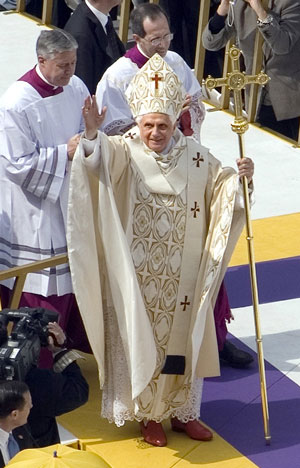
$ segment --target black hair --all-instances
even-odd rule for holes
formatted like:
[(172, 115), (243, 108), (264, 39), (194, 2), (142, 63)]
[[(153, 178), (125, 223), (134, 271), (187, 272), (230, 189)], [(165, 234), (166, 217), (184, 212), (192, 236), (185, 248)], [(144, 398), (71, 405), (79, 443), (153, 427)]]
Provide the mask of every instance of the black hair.
[(169, 25), (169, 19), (165, 11), (158, 4), (148, 3), (143, 3), (134, 8), (131, 14), (131, 23), (132, 33), (137, 35), (142, 38), (145, 37), (145, 33), (143, 25), (144, 20), (148, 17), (151, 21), (155, 21), (159, 16), (165, 16), (165, 17)]
[(6, 418), (12, 411), (17, 409), (22, 410), (25, 404), (25, 399), (24, 394), (29, 392), (29, 388), (26, 383), (21, 381), (8, 380), (6, 381), (0, 381), (0, 419)]

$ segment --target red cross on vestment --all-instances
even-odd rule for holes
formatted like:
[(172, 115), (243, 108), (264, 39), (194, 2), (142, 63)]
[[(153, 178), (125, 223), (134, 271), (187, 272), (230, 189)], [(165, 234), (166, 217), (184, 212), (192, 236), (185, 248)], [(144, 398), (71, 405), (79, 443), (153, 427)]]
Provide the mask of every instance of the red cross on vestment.
[(200, 209), (196, 201), (194, 203), (194, 207), (191, 208), (191, 210), (193, 213), (193, 217), (196, 218), (197, 216), (197, 212), (200, 212)]
[(133, 135), (130, 131), (125, 137), (126, 138), (134, 139), (134, 136), (137, 134), (134, 133)]
[(183, 307), (183, 311), (186, 311), (186, 306), (190, 305), (190, 302), (187, 301), (188, 297), (189, 296), (185, 296), (184, 302), (182, 302), (179, 304), (185, 306)]
[(201, 155), (198, 151), (197, 153), (197, 157), (192, 159), (194, 160), (193, 161), (197, 162), (196, 163), (196, 167), (199, 168), (200, 166), (200, 162), (203, 162), (204, 160), (202, 156), (201, 158)]

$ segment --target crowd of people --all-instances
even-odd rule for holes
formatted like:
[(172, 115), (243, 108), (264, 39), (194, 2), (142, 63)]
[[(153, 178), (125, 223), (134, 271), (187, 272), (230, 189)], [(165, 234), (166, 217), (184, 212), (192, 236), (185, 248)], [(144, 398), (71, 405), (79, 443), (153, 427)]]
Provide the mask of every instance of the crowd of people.
[[(274, 0), (269, 2), (267, 10), (263, 8), (262, 0), (221, 0), (210, 0), (210, 20), (203, 33), (202, 40), (206, 51), (205, 55), (204, 78), (209, 74), (216, 77), (222, 74), (225, 44), (232, 38), (242, 50), (246, 74), (252, 74), (255, 35), (258, 30), (263, 38), (263, 68), (271, 79), (260, 94), (257, 106), (256, 121), (262, 126), (294, 140), (298, 140), (299, 130), (299, 75), (298, 62), (300, 51), (300, 26), (300, 8), (297, 1)], [(90, 1), (88, 9), (84, 0), (70, 0), (60, 1), (54, 0), (52, 20), (52, 24), (61, 28), (65, 27), (80, 43), (76, 73), (86, 84), (90, 92), (94, 93), (99, 80), (109, 66), (124, 54), (124, 47), (115, 35), (112, 26), (108, 36), (105, 29), (108, 10), (115, 14), (120, 1)], [(168, 15), (172, 37), (171, 50), (179, 54), (185, 61), (189, 67), (194, 68), (200, 4), (197, 0), (178, 1), (160, 0), (159, 4)], [(26, 0), (26, 11), (41, 18), (43, 3), (38, 0)], [(0, 0), (0, 10), (16, 9), (16, 0)], [(132, 6), (136, 7), (144, 2), (140, 0), (132, 0)], [(107, 36), (112, 47), (107, 49)], [(85, 55), (82, 68), (80, 55)], [(96, 47), (100, 53), (95, 54)], [(247, 111), (247, 95), (245, 106)]]
[[(263, 69), (271, 79), (263, 89), (258, 100), (256, 120), (259, 124), (278, 133), (294, 140), (298, 140), (300, 120), (299, 121), (300, 80), (298, 62), (300, 54), (300, 4), (296, 1), (277, 0), (269, 1), (267, 10), (263, 9), (262, 0), (210, 0), (210, 20), (203, 33), (202, 40), (206, 53), (204, 76), (210, 74), (215, 77), (221, 76), (223, 65), (224, 48), (230, 39), (234, 40), (236, 44), (242, 51), (246, 73), (251, 75), (252, 71), (255, 37), (257, 30), (262, 36), (264, 41), (263, 46)], [(174, 35), (172, 46), (173, 50), (179, 53), (192, 68), (195, 61), (195, 55), (200, 2), (196, 0), (189, 0), (185, 2), (170, 0), (160, 0), (160, 4), (168, 13), (170, 17), (171, 30)], [(139, 4), (142, 0), (133, 0), (134, 4)]]
[[(68, 13), (63, 22), (64, 29), (42, 30), (36, 44), (37, 65), (12, 84), (0, 99), (0, 268), (5, 269), (44, 259), (57, 254), (68, 253), (69, 264), (28, 274), (20, 301), (22, 307), (45, 307), (59, 313), (59, 324), (49, 324), (50, 331), (58, 336), (58, 349), (50, 339), (50, 353), (40, 357), (40, 368), (34, 368), (23, 382), (0, 382), (0, 446), (4, 465), (19, 448), (10, 449), (11, 435), (28, 421), (24, 438), (43, 446), (58, 440), (55, 416), (79, 406), (87, 400), (88, 387), (75, 361), (78, 357), (72, 348), (93, 353), (98, 364), (102, 394), (101, 416), (121, 427), (128, 420), (138, 420), (145, 441), (156, 446), (166, 446), (167, 438), (161, 423), (170, 417), (172, 429), (197, 440), (211, 441), (212, 433), (199, 422), (203, 377), (218, 375), (220, 359), (235, 367), (246, 367), (254, 360), (250, 354), (236, 348), (226, 337), (231, 314), (223, 279), (227, 265), (243, 225), (244, 211), (241, 179), (246, 177), (252, 198), (254, 164), (248, 157), (237, 161), (237, 171), (226, 168), (201, 144), (201, 125), (205, 117), (201, 88), (191, 68), (181, 55), (182, 33), (194, 51), (199, 2), (165, 2), (166, 12), (160, 5), (136, 1), (130, 18), (135, 45), (127, 50), (117, 36), (110, 14), (121, 0), (66, 1)], [(246, 72), (251, 70), (253, 55), (253, 36), (258, 29), (264, 37), (265, 70), (273, 78), (263, 91), (258, 116), (261, 123), (295, 139), (299, 126), (300, 95), (298, 69), (300, 7), (297, 2), (273, 1), (266, 12), (259, 0), (232, 1), (220, 0), (203, 34), (204, 47), (213, 51), (221, 50), (230, 38), (235, 37), (244, 53)], [(44, 400), (51, 394), (36, 385), (36, 380), (59, 389), (47, 404), (47, 415), (40, 411), (39, 396)], [(8, 307), (13, 287), (12, 279), (1, 283), (1, 307)], [(0, 9), (15, 8), (13, 0), (0, 0)], [(189, 35), (178, 22), (179, 18), (191, 25)], [(63, 364), (58, 373), (53, 371), (61, 355)], [(74, 399), (65, 400), (74, 391)]]
[(264, 70), (270, 78), (269, 83), (263, 88), (260, 98), (257, 114), (257, 121), (263, 126), (269, 128), (294, 140), (298, 139), (299, 128), (300, 90), (300, 72), (297, 64), (300, 56), (300, 4), (296, 1), (275, 0), (269, 3), (269, 8), (265, 10), (260, 0), (251, 0), (231, 2), (227, 0), (222, 0), (216, 11), (215, 15), (211, 18), (203, 33), (203, 43), (205, 48), (209, 50), (217, 50), (224, 47), (229, 39), (234, 39), (243, 53), (246, 74), (252, 74), (252, 69), (255, 39), (257, 29), (263, 38), (263, 64)]

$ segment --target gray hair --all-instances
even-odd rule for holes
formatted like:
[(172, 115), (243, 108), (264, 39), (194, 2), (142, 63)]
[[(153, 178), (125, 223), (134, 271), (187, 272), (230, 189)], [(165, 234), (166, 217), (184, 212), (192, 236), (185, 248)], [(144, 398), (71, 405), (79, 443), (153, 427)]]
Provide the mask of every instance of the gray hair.
[(40, 34), (37, 41), (36, 46), (36, 52), (38, 57), (40, 56), (47, 59), (52, 59), (59, 53), (75, 50), (78, 48), (78, 44), (74, 37), (66, 31), (59, 29), (55, 29), (53, 30), (43, 30)]

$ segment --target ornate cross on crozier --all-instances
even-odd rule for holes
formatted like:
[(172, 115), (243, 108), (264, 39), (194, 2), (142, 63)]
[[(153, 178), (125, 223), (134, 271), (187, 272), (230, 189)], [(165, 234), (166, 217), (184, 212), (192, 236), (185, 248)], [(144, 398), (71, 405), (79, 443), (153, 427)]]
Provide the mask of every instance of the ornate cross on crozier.
[[(225, 86), (232, 90), (234, 95), (235, 113), (235, 117), (234, 121), (231, 125), (233, 131), (239, 134), (243, 134), (248, 128), (248, 122), (243, 115), (242, 95), (241, 91), (247, 84), (257, 84), (264, 85), (269, 81), (269, 77), (265, 73), (261, 72), (257, 75), (247, 75), (243, 72), (240, 71), (240, 62), (239, 62), (241, 51), (236, 46), (232, 46), (229, 51), (228, 54), (231, 60), (232, 72), (228, 73), (225, 78), (214, 78), (210, 76), (202, 82), (210, 91), (214, 88), (221, 86)], [(240, 157), (245, 157), (242, 153)]]

